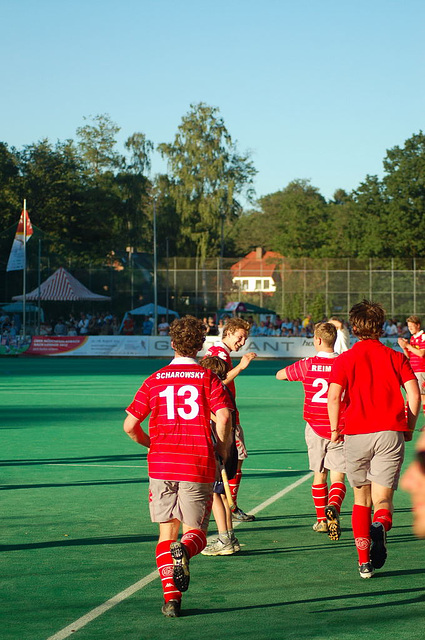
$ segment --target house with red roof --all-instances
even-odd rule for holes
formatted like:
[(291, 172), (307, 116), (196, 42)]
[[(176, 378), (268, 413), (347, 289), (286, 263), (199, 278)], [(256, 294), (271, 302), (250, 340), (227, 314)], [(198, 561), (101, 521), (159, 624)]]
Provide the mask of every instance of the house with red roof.
[(258, 247), (252, 251), (239, 261), (230, 267), (232, 274), (232, 280), (236, 288), (245, 293), (260, 293), (273, 294), (276, 290), (276, 283), (280, 275), (281, 266), (284, 258), (280, 253), (272, 251), (263, 251), (262, 247)]

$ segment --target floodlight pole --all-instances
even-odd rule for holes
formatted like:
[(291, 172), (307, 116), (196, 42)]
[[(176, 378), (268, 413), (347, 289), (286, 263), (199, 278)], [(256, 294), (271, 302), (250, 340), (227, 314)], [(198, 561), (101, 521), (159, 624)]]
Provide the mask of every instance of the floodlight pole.
[(25, 343), (26, 335), (26, 253), (27, 231), (27, 222), (26, 203), (26, 199), (24, 199), (23, 204), (23, 219), (24, 225), (23, 232), (24, 230), (23, 237), (24, 262), (23, 269), (23, 340)]
[(157, 231), (156, 208), (156, 201), (154, 198), (153, 203), (153, 246), (154, 268), (154, 315), (153, 322), (154, 320), (153, 334), (157, 335), (158, 320), (157, 316), (158, 310), (158, 302), (157, 279)]

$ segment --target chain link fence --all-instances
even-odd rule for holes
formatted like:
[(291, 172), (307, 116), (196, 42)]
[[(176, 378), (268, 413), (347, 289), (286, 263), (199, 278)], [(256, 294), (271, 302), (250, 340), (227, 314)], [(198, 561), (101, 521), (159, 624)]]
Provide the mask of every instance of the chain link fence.
[[(234, 281), (235, 271), (230, 268), (239, 262), (238, 258), (211, 258), (203, 262), (195, 258), (170, 257), (159, 260), (157, 266), (157, 303), (180, 314), (190, 313), (199, 316), (215, 313), (229, 302), (238, 301), (249, 302), (276, 312), (283, 317), (296, 318), (310, 313), (314, 320), (334, 314), (347, 317), (350, 307), (364, 297), (380, 302), (386, 310), (387, 316), (401, 320), (413, 313), (425, 316), (425, 259), (372, 259), (366, 260), (344, 259), (284, 259), (267, 278), (257, 270), (243, 273), (244, 278), (253, 278), (259, 289), (249, 293), (244, 289), (243, 280)], [(34, 254), (29, 262), (27, 272), (27, 292), (37, 287), (39, 275), (42, 282), (60, 266), (67, 268), (74, 276), (95, 293), (111, 296), (111, 303), (72, 303), (73, 310), (103, 311), (107, 309), (120, 316), (124, 313), (154, 300), (154, 268), (151, 254), (135, 254), (119, 256), (106, 266), (72, 264), (56, 264), (54, 256), (41, 256), (40, 261)], [(10, 302), (13, 296), (22, 294), (22, 272), (4, 272), (0, 287), (0, 303)], [(68, 312), (71, 303), (42, 302), (47, 314), (56, 316)], [(273, 277), (275, 290), (271, 293), (266, 289)]]

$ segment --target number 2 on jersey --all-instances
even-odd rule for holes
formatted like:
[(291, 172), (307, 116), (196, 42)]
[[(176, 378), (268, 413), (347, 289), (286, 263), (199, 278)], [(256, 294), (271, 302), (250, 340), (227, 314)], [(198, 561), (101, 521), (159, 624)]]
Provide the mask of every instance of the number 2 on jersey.
[(316, 378), (311, 385), (314, 387), (322, 387), (316, 392), (312, 398), (311, 402), (322, 403), (327, 403), (328, 382), (322, 378)]
[(175, 420), (175, 393), (177, 389), (177, 396), (185, 396), (186, 392), (190, 395), (184, 398), (184, 404), (187, 407), (177, 407), (177, 414), (182, 418), (188, 420), (194, 419), (199, 413), (199, 404), (196, 402), (199, 395), (198, 389), (191, 385), (185, 385), (181, 387), (176, 387), (172, 385), (168, 385), (163, 391), (159, 393), (159, 397), (166, 397), (167, 413), (167, 420)]

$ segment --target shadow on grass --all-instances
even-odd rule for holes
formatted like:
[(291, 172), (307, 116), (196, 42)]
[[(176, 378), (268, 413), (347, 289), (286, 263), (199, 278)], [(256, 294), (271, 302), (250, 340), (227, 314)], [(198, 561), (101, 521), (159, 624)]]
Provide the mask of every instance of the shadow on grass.
[(2, 485), (0, 490), (4, 491), (8, 490), (27, 489), (59, 488), (68, 487), (78, 487), (91, 486), (112, 485), (135, 484), (147, 483), (149, 478), (139, 478), (137, 479), (116, 479), (112, 480), (86, 481), (80, 481), (64, 483), (50, 483), (11, 485)]
[(127, 544), (151, 542), (157, 541), (158, 537), (157, 535), (138, 536), (124, 535), (122, 536), (117, 536), (93, 538), (72, 539), (56, 540), (44, 542), (21, 544), (0, 545), (0, 552), (39, 549), (58, 547), (89, 546), (96, 545)]
[(107, 456), (109, 455), (93, 456), (82, 456), (67, 458), (59, 458), (61, 457), (49, 458), (19, 459), (13, 460), (4, 460), (0, 461), (0, 466), (16, 466), (39, 465), (51, 465), (82, 464), (99, 464), (104, 463), (108, 464), (122, 462), (146, 462), (147, 458), (147, 453), (141, 454), (130, 454)]

